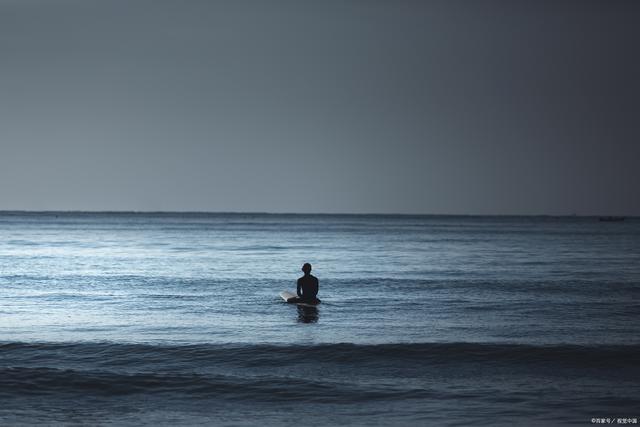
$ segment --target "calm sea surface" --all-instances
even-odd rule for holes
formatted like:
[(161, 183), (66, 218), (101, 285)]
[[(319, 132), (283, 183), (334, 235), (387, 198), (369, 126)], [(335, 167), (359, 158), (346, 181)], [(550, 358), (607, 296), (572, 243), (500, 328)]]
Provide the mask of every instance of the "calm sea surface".
[[(0, 214), (0, 424), (69, 423), (96, 424), (335, 425), (591, 424), (592, 418), (640, 418), (640, 221), (599, 222), (597, 218), (214, 214), (136, 214), (14, 213)], [(287, 305), (277, 295), (282, 290), (293, 291), (303, 262), (312, 262), (323, 302), (317, 309)]]

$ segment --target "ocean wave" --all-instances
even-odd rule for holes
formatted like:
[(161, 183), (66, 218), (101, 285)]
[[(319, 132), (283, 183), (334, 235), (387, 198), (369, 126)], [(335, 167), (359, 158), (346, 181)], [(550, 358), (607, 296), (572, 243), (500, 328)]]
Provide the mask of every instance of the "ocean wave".
[(421, 388), (409, 389), (401, 387), (365, 387), (336, 382), (300, 378), (282, 377), (251, 377), (231, 375), (177, 374), (141, 372), (132, 374), (125, 374), (107, 371), (86, 371), (65, 369), (37, 368), (0, 368), (0, 397), (13, 397), (21, 395), (29, 395), (33, 396), (54, 394), (58, 396), (67, 394), (88, 393), (98, 396), (122, 396), (138, 394), (159, 395), (180, 395), (184, 398), (193, 399), (221, 398), (231, 400), (258, 400), (268, 402), (299, 400), (322, 403), (382, 400), (399, 400), (421, 398), (431, 395), (430, 391)]
[(89, 394), (93, 396), (170, 395), (172, 399), (207, 399), (272, 401), (363, 402), (421, 399), (447, 396), (455, 398), (460, 390), (451, 390), (443, 394), (442, 384), (451, 380), (484, 382), (483, 376), (506, 370), (526, 375), (536, 371), (538, 375), (567, 375), (567, 369), (597, 372), (600, 377), (612, 373), (616, 376), (638, 376), (637, 357), (640, 346), (538, 346), (507, 344), (463, 343), (433, 343), (362, 345), (345, 343), (310, 345), (164, 345), (105, 343), (32, 343), (11, 342), (0, 344), (0, 398), (43, 395), (72, 396)]
[(387, 363), (404, 363), (437, 364), (459, 362), (531, 363), (564, 362), (583, 365), (598, 364), (604, 361), (610, 364), (634, 364), (640, 349), (640, 345), (615, 345), (611, 346), (597, 345), (536, 345), (489, 343), (413, 343), (391, 344), (356, 344), (346, 343), (303, 345), (251, 344), (217, 344), (165, 345), (87, 342), (77, 343), (38, 343), (6, 342), (0, 344), (0, 366), (11, 366), (19, 362), (31, 364), (42, 362), (51, 363), (63, 360), (70, 363), (93, 363), (99, 366), (147, 366), (164, 363), (171, 367), (172, 361), (197, 366), (203, 363), (230, 366), (253, 366), (266, 367), (305, 363), (344, 364), (363, 366)]

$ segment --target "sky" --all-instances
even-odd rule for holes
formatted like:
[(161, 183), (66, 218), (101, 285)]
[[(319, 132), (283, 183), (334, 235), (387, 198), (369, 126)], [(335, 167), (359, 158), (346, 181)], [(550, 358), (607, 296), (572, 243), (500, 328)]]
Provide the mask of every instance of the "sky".
[(100, 0), (0, 0), (0, 210), (95, 210), (340, 213), (640, 215), (640, 2), (631, 0), (468, 1), (368, 0), (230, 0), (226, 1)]

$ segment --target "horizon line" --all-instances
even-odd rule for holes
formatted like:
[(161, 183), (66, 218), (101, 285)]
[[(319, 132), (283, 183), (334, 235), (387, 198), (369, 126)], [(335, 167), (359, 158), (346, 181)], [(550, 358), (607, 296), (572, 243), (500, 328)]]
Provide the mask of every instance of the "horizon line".
[(50, 210), (0, 209), (0, 215), (7, 214), (132, 214), (136, 215), (155, 214), (220, 215), (295, 215), (336, 216), (390, 216), (453, 217), (561, 217), (576, 218), (611, 217), (638, 218), (640, 215), (584, 214), (546, 214), (542, 213), (528, 214), (481, 214), (471, 213), (467, 214), (453, 213), (384, 213), (366, 212), (362, 213), (354, 212), (277, 212), (255, 211), (210, 211), (188, 210), (184, 211), (176, 210), (79, 210), (75, 209), (69, 210)]

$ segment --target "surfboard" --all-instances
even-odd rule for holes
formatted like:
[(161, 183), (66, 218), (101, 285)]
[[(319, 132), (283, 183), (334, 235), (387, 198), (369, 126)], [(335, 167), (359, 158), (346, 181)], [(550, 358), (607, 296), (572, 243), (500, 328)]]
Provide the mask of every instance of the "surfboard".
[(282, 291), (279, 295), (280, 295), (282, 299), (286, 302), (288, 302), (289, 299), (297, 297), (296, 296), (296, 295), (291, 293), (291, 292), (286, 291)]
[(291, 301), (290, 300), (297, 297), (297, 295), (287, 291), (283, 291), (278, 295), (286, 302), (294, 303), (298, 305), (305, 306), (315, 306), (321, 302), (318, 298), (316, 303), (301, 302), (297, 302)]

